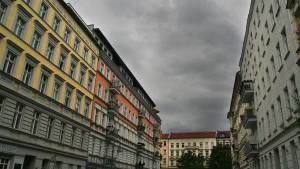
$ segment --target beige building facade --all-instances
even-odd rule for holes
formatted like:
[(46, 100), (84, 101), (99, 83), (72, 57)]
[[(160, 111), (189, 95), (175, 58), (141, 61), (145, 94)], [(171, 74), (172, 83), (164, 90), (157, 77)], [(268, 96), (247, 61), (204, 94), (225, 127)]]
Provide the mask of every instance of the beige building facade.
[[(243, 150), (244, 155), (241, 153), (233, 159), (238, 163), (240, 168), (265, 169), (299, 168), (300, 160), (300, 156), (299, 117), (299, 97), (300, 79), (299, 46), (299, 1), (289, 0), (252, 0), (248, 17), (242, 52), (239, 65), (241, 80), (240, 87), (237, 87), (239, 95), (237, 99), (231, 107), (235, 110), (232, 119), (232, 127), (238, 128), (233, 128), (233, 135), (236, 137), (237, 151)], [(241, 111), (243, 112), (240, 117), (236, 117)], [(235, 120), (240, 120), (239, 124)], [(239, 125), (243, 128), (237, 127)]]

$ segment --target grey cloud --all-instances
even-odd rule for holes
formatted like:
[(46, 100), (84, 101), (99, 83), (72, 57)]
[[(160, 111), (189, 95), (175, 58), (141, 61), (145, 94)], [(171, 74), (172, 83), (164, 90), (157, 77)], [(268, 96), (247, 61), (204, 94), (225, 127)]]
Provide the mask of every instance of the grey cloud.
[(250, 0), (147, 0), (140, 1), (136, 0), (92, 0), (86, 1), (68, 0), (88, 24), (92, 23), (99, 27), (133, 73), (156, 103), (163, 121), (163, 128), (165, 132), (229, 129), (226, 117), (230, 102), (235, 73), (238, 69), (238, 62), (240, 55)]

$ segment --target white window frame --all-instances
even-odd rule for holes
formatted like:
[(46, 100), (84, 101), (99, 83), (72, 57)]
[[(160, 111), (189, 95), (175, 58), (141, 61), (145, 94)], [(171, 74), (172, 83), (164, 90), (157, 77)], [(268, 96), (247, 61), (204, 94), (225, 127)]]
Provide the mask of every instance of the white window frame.
[(48, 15), (49, 7), (44, 1), (42, 1), (39, 11), (38, 15), (42, 18), (42, 20), (46, 21)]
[(22, 117), (24, 110), (25, 106), (18, 102), (16, 105), (13, 118), (12, 124), (12, 128), (18, 129), (19, 128), (20, 128)]
[(52, 26), (52, 28), (57, 34), (59, 31), (61, 20), (56, 14), (53, 19)]
[(40, 115), (41, 117), (41, 113), (37, 111), (34, 111), (33, 113), (31, 126), (30, 133), (32, 134), (36, 134), (38, 130)]

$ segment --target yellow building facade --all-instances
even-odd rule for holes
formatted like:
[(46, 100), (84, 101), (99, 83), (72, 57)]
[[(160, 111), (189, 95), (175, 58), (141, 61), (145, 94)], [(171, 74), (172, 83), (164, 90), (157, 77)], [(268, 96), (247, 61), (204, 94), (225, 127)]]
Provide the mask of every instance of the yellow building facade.
[[(48, 169), (52, 168), (63, 169), (108, 168), (134, 168), (138, 165), (142, 165), (146, 168), (159, 168), (159, 142), (161, 121), (157, 114), (159, 111), (155, 109), (155, 105), (124, 63), (122, 63), (128, 74), (125, 79), (114, 61), (106, 58), (108, 50), (114, 52), (109, 54), (111, 58), (116, 58), (120, 59), (104, 36), (98, 37), (99, 33), (85, 23), (71, 5), (66, 3), (62, 0), (1, 0), (0, 5), (0, 165), (5, 169)], [(112, 81), (101, 74), (100, 70), (103, 59), (106, 64), (106, 76), (119, 77), (126, 89), (126, 95), (122, 92), (113, 93)], [(111, 117), (112, 108), (109, 103), (116, 95), (119, 100), (114, 110), (115, 115)], [(114, 130), (112, 139), (110, 122), (114, 120), (118, 127)], [(99, 88), (100, 83), (106, 85), (107, 89)], [(100, 97), (100, 90), (103, 90), (103, 96)], [(127, 113), (127, 107), (129, 111), (126, 117), (123, 112)], [(100, 40), (104, 41), (105, 49)], [(138, 125), (144, 125), (144, 129)], [(143, 111), (148, 110), (143, 115)]]

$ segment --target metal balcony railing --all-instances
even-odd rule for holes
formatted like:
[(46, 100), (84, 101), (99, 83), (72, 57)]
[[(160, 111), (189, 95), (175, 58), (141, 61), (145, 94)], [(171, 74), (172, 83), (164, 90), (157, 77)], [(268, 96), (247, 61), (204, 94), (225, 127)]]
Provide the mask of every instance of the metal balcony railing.
[(140, 118), (146, 118), (145, 114), (145, 110), (144, 109), (140, 109), (138, 115)]
[(119, 81), (115, 80), (112, 80), (111, 84), (112, 82), (112, 85), (110, 87), (110, 92), (113, 94), (120, 94), (120, 85)]
[(251, 103), (249, 102), (253, 101), (254, 90), (254, 86), (252, 81), (244, 81), (242, 84), (241, 88), (240, 92), (241, 90), (241, 102), (244, 103)]
[(110, 100), (108, 104), (108, 115), (112, 117), (117, 116), (119, 107), (117, 102), (114, 100)]
[(144, 151), (145, 147), (145, 144), (140, 142), (138, 142), (137, 149), (138, 152), (140, 152)]
[(114, 126), (110, 125), (108, 127), (107, 125), (106, 132), (106, 136), (110, 139), (114, 140), (118, 138), (118, 128), (117, 130)]
[(138, 134), (140, 135), (144, 134), (145, 130), (145, 126), (141, 125), (138, 125), (137, 128)]
[(242, 123), (245, 129), (249, 129), (254, 128), (257, 124), (257, 118), (254, 114), (253, 108), (249, 107), (247, 107), (246, 106), (245, 111), (242, 117)]
[(257, 140), (249, 140), (249, 142), (248, 140), (244, 146), (244, 153), (246, 157), (250, 157), (258, 155), (258, 144)]

